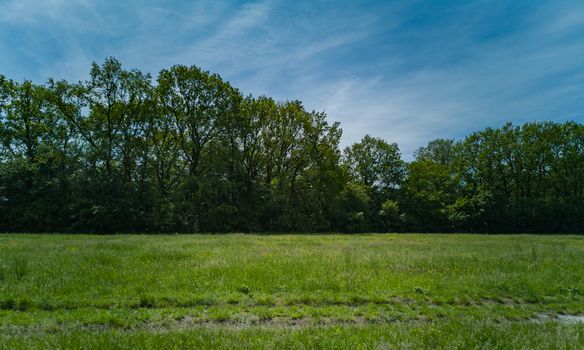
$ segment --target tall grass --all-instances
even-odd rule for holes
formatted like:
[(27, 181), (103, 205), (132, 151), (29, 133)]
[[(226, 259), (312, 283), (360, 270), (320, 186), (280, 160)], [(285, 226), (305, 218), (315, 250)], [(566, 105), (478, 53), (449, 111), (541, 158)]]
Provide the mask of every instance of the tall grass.
[[(107, 346), (113, 338), (123, 344), (166, 347), (187, 344), (227, 347), (237, 344), (253, 348), (256, 344), (248, 336), (275, 347), (321, 347), (363, 344), (372, 347), (444, 345), (450, 337), (455, 344), (498, 347), (523, 332), (533, 332), (513, 344), (529, 347), (539, 330), (551, 337), (558, 330), (569, 332), (569, 336), (557, 340), (565, 343), (582, 341), (581, 325), (548, 326), (534, 322), (540, 314), (549, 315), (551, 320), (559, 313), (584, 314), (584, 237), (570, 236), (489, 235), (368, 235), (166, 235), (160, 236), (0, 235), (0, 343), (36, 347), (59, 347), (65, 342), (92, 347)], [(213, 342), (209, 339), (220, 334), (226, 341)], [(392, 338), (391, 332), (402, 332), (402, 338)], [(191, 336), (200, 339), (201, 343), (190, 343)], [(333, 336), (338, 328), (340, 343)], [(428, 342), (418, 342), (417, 334)]]

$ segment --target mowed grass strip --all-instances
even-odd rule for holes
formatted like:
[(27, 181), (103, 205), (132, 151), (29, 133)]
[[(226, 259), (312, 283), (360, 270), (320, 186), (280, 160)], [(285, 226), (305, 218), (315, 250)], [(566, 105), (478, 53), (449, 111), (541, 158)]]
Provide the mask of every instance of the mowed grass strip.
[[(274, 346), (292, 344), (301, 336), (309, 343), (318, 328), (325, 336), (335, 327), (342, 334), (369, 337), (384, 331), (430, 333), (437, 329), (447, 333), (459, 324), (463, 333), (474, 334), (466, 325), (471, 324), (503, 340), (511, 330), (540, 329), (544, 332), (568, 329), (570, 343), (582, 341), (582, 324), (559, 324), (556, 314), (584, 315), (584, 236), (375, 234), (361, 235), (232, 235), (127, 235), (105, 236), (69, 235), (0, 235), (0, 338), (1, 342), (33, 346), (38, 343), (21, 343), (28, 339), (58, 343), (74, 334), (79, 339), (115, 339), (119, 337), (147, 345), (167, 336), (185, 340), (197, 334), (203, 341), (216, 332), (226, 333), (226, 342), (214, 345), (229, 346), (229, 340), (253, 334)], [(279, 344), (267, 340), (279, 336), (285, 343)], [(413, 339), (405, 335), (396, 341), (409, 341)], [(541, 323), (541, 315), (551, 316)], [(256, 343), (240, 342), (251, 347)]]

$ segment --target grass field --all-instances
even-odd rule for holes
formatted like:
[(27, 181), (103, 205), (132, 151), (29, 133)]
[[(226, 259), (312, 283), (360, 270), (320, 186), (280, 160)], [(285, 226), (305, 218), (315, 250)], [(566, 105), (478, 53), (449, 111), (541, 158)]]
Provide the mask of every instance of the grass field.
[(584, 348), (584, 324), (577, 316), (584, 315), (584, 236), (478, 235), (234, 235), (89, 236), (83, 235), (0, 235), (0, 348), (7, 348), (275, 348), (412, 348)]

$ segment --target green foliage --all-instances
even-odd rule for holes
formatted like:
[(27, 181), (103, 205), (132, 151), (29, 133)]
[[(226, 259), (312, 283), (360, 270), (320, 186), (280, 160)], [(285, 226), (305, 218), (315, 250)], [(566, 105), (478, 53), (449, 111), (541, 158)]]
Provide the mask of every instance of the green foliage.
[(368, 230), (367, 215), (371, 209), (371, 197), (370, 199), (368, 188), (361, 184), (355, 183), (348, 183), (341, 194), (340, 207), (340, 216), (338, 220), (342, 227), (346, 229), (349, 232), (364, 232)]
[(530, 123), (475, 132), (461, 141), (437, 139), (418, 149), (415, 161), (404, 163), (397, 145), (368, 135), (341, 151), (339, 146), (342, 133), (339, 123), (329, 123), (324, 112), (307, 111), (300, 101), (277, 102), (268, 97), (245, 96), (219, 76), (195, 67), (178, 65), (161, 71), (155, 80), (137, 70), (127, 70), (113, 57), (92, 65), (89, 79), (78, 83), (50, 80), (47, 84), (19, 83), (0, 76), (0, 231), (37, 232), (215, 232), (366, 231), (571, 232), (584, 232), (584, 125), (577, 123)]
[(360, 142), (346, 148), (344, 158), (350, 173), (355, 180), (372, 189), (383, 191), (399, 187), (404, 177), (404, 163), (401, 159), (401, 155), (397, 143), (390, 144), (379, 138), (375, 138), (367, 135)]
[[(461, 186), (460, 201), (456, 206), (466, 213), (461, 216), (471, 218), (461, 227), (467, 229), (479, 229), (485, 231), (556, 232), (583, 232), (584, 228), (582, 218), (584, 208), (581, 204), (584, 197), (584, 171), (584, 126), (573, 122), (558, 124), (547, 122), (545, 123), (529, 123), (519, 127), (508, 124), (500, 129), (488, 129), (471, 135), (457, 145), (458, 150), (453, 167)], [(475, 214), (469, 212), (474, 206)]]
[(454, 140), (450, 139), (436, 139), (429, 142), (427, 146), (419, 148), (415, 153), (416, 160), (427, 161), (432, 161), (439, 164), (447, 166), (452, 164), (456, 155), (456, 150), (455, 148), (456, 144)]
[(457, 183), (450, 168), (446, 165), (423, 157), (408, 164), (408, 175), (402, 189), (404, 208), (408, 216), (408, 222), (412, 229), (419, 231), (429, 231), (437, 229), (448, 230), (450, 225), (453, 221), (448, 216), (447, 210), (457, 199)]
[(344, 150), (343, 161), (352, 182), (360, 185), (367, 193), (368, 208), (349, 217), (352, 221), (360, 223), (359, 230), (354, 226), (347, 226), (342, 228), (350, 230), (387, 232), (396, 230), (399, 226), (400, 216), (397, 201), (397, 193), (404, 181), (406, 168), (397, 144), (390, 144), (381, 139), (366, 135), (360, 142), (352, 145)]
[(401, 213), (399, 206), (397, 202), (393, 200), (387, 200), (381, 204), (381, 209), (378, 213), (384, 231), (397, 231), (401, 229), (403, 225), (404, 221), (404, 214)]

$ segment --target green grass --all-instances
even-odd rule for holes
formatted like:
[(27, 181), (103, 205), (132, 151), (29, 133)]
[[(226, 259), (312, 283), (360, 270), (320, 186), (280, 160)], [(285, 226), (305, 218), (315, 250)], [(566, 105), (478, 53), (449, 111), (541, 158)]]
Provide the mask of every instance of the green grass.
[(186, 347), (227, 348), (579, 348), (584, 347), (584, 323), (565, 323), (556, 314), (584, 315), (584, 236), (486, 235), (234, 235), (91, 236), (81, 235), (0, 235), (0, 347), (11, 348), (182, 348)]

